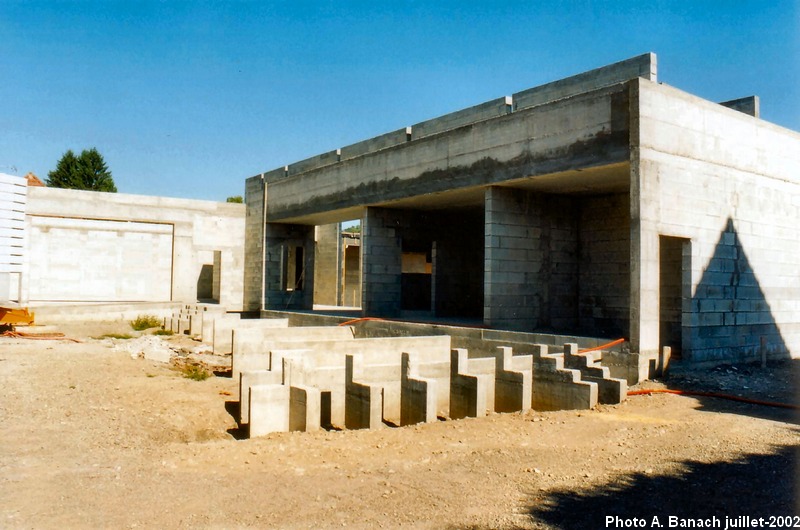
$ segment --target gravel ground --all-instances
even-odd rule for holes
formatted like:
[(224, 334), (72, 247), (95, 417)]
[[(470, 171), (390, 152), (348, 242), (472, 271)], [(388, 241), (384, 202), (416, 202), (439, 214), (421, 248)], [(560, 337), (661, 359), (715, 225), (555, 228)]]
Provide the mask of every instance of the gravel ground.
[[(613, 528), (642, 517), (651, 529), (654, 516), (667, 529), (669, 516), (685, 518), (719, 517), (725, 528), (725, 517), (798, 515), (798, 423), (797, 412), (719, 399), (670, 395), (634, 396), (621, 404), (588, 411), (532, 412), (380, 430), (274, 434), (261, 439), (241, 440), (233, 415), (238, 390), (231, 378), (213, 376), (203, 381), (188, 380), (172, 365), (142, 358), (120, 348), (118, 340), (89, 338), (124, 327), (123, 323), (61, 328), (82, 343), (0, 338), (0, 448), (0, 528), (527, 528)], [(795, 404), (797, 360), (767, 367), (736, 366), (689, 374), (675, 372), (668, 380), (645, 383), (644, 387), (712, 390)], [(213, 364), (190, 340), (175, 337), (165, 339), (182, 356)]]

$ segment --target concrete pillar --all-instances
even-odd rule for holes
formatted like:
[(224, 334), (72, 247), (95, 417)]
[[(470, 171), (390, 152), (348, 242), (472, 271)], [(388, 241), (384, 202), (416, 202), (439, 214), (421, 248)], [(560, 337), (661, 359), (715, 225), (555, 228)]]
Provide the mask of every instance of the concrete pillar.
[(339, 275), (340, 271), (341, 226), (340, 222), (316, 227), (315, 275), (314, 284), (314, 300), (315, 304), (337, 305), (340, 295), (340, 288)]
[(244, 267), (244, 291), (243, 302), (245, 311), (258, 311), (263, 309), (264, 265), (264, 243), (266, 190), (264, 180), (264, 175), (257, 175), (246, 180), (244, 201), (246, 205)]
[[(315, 247), (314, 234), (314, 226), (268, 223), (266, 227), (265, 250), (265, 301), (264, 308), (272, 310), (313, 309)], [(297, 258), (302, 251), (302, 258)]]
[(392, 317), (399, 316), (401, 308), (402, 241), (398, 230), (399, 220), (395, 218), (397, 214), (391, 210), (371, 207), (366, 210), (362, 230), (362, 311), (365, 316)]

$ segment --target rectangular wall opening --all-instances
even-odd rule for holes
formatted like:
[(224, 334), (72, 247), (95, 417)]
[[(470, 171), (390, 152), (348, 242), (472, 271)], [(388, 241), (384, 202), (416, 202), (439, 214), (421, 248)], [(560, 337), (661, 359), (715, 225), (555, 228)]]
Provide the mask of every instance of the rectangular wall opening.
[(284, 245), (281, 249), (281, 269), (282, 289), (286, 291), (299, 291), (303, 290), (304, 276), (304, 249), (302, 246), (290, 245)]
[(680, 359), (682, 355), (683, 324), (684, 276), (684, 246), (688, 245), (689, 239), (665, 236), (659, 236), (659, 341), (660, 349), (667, 345), (672, 349), (672, 359)]

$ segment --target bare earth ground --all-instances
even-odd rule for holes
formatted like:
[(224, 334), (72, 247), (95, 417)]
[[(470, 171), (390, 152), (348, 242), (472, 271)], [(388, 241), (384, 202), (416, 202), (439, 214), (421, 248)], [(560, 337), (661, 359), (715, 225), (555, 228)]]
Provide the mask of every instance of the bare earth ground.
[[(605, 516), (647, 518), (648, 528), (654, 515), (667, 528), (667, 517), (721, 517), (761, 516), (797, 514), (798, 420), (792, 411), (711, 399), (666, 395), (630, 397), (625, 403), (589, 411), (511, 414), (376, 431), (357, 431), (274, 434), (263, 439), (241, 440), (231, 411), (238, 392), (231, 378), (215, 377), (200, 382), (187, 379), (166, 364), (133, 358), (110, 341), (87, 338), (112, 330), (131, 332), (124, 323), (59, 328), (82, 343), (0, 338), (0, 528), (328, 528), (332, 527), (511, 528), (605, 528)], [(791, 361), (766, 368), (742, 366), (647, 383), (648, 388), (672, 387), (714, 390), (794, 403)], [(170, 338), (185, 346), (187, 338)]]

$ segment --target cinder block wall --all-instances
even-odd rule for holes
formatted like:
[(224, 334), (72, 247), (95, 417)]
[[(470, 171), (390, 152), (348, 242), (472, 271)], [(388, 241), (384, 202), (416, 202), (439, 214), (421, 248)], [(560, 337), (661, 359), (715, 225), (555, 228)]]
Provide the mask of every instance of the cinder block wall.
[(630, 295), (630, 205), (628, 193), (582, 198), (577, 201), (580, 218), (579, 328), (581, 332), (592, 336), (629, 337)]
[(403, 212), (381, 208), (368, 207), (365, 214), (362, 229), (362, 312), (370, 316), (394, 317), (399, 315), (401, 298), (401, 260), (402, 252), (400, 235), (397, 230), (398, 225), (404, 222)]
[(487, 189), (485, 205), (485, 244), (484, 323), (493, 327), (523, 331), (542, 329), (573, 329), (577, 326), (578, 224), (574, 201), (568, 197), (536, 194), (519, 189), (492, 187)]
[(220, 252), (219, 302), (232, 310), (241, 309), (243, 296), (244, 234), (245, 207), (239, 204), (39, 187), (28, 189), (26, 228), (30, 235), (29, 284), (30, 301), (196, 301), (204, 266), (214, 266), (214, 252)]
[(436, 243), (433, 256), (435, 291), (435, 305), (436, 315), (442, 317), (463, 317), (481, 319), (483, 312), (484, 220), (481, 213), (465, 212), (461, 214), (435, 216), (431, 227)]
[(244, 274), (243, 307), (244, 311), (256, 311), (263, 308), (264, 283), (264, 267), (265, 187), (263, 175), (257, 175), (246, 180), (245, 185), (245, 195), (244, 199), (246, 207), (245, 230), (245, 252), (243, 274)]
[(800, 357), (800, 230), (800, 134), (662, 85), (640, 80), (634, 82), (634, 122), (632, 188), (632, 247), (636, 261), (632, 276), (633, 305), (630, 312), (635, 344), (644, 352), (657, 350), (659, 343), (659, 236), (683, 237), (687, 242), (683, 275), (686, 297), (683, 302), (683, 357), (692, 362), (736, 361), (759, 358), (762, 338), (769, 355)]

